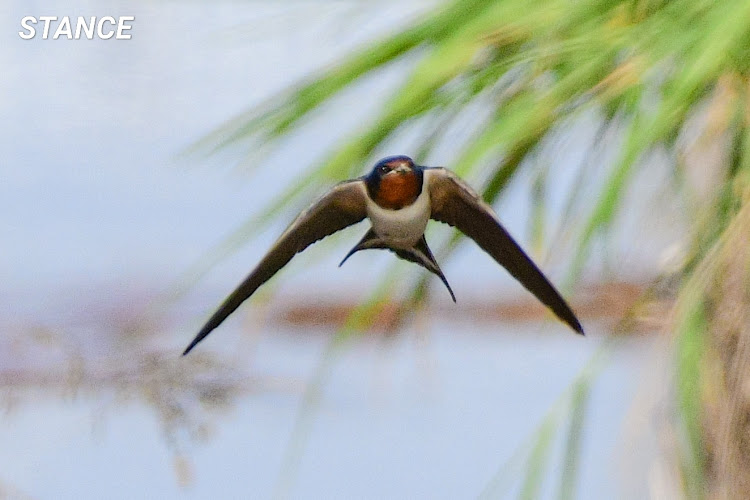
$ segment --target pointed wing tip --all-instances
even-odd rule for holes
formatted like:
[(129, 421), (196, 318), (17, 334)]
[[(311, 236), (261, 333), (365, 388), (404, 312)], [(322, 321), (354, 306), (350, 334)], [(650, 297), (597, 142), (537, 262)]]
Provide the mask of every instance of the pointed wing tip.
[(578, 322), (577, 318), (573, 321), (568, 323), (569, 325), (574, 331), (582, 336), (586, 336), (583, 328), (579, 321)]
[(203, 340), (208, 334), (212, 332), (215, 327), (209, 327), (211, 324), (210, 321), (196, 336), (191, 342), (185, 350), (183, 351), (182, 356), (185, 356), (191, 352), (195, 346)]
[(199, 341), (199, 340), (196, 339), (188, 345), (188, 347), (183, 351), (182, 355), (183, 357), (190, 353), (195, 346), (196, 346)]

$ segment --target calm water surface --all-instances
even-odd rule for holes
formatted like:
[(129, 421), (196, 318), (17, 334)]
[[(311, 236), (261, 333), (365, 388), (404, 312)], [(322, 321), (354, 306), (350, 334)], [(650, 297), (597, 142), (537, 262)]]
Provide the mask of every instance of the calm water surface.
[[(304, 389), (318, 373), (328, 335), (266, 328), (260, 336), (237, 341), (238, 331), (229, 327), (220, 332), (229, 347), (188, 360), (165, 356), (155, 359), (158, 367), (132, 355), (130, 364), (138, 369), (109, 378), (105, 367), (91, 360), (87, 376), (99, 381), (75, 387), (74, 372), (64, 371), (60, 386), (48, 383), (42, 389), (7, 390), (0, 459), (3, 481), (38, 498), (91, 498), (180, 497), (267, 498), (289, 481), (293, 498), (474, 498), (503, 467), (508, 468), (513, 492), (524, 469), (521, 462), (510, 460), (516, 450), (525, 450), (531, 435), (600, 345), (596, 338), (582, 340), (550, 324), (492, 326), (442, 321), (422, 331), (410, 330), (390, 342), (368, 337), (349, 346), (331, 362), (316, 406), (304, 410)], [(595, 382), (587, 407), (582, 452), (579, 498), (605, 498), (633, 489), (633, 482), (644, 485), (653, 451), (648, 427), (635, 429), (640, 446), (626, 441), (627, 419), (633, 416), (633, 399), (652, 360), (653, 342), (628, 341), (618, 347)], [(562, 470), (559, 458), (562, 440), (557, 440), (547, 487), (552, 498)], [(111, 356), (107, 365), (114, 373), (128, 365)], [(285, 463), (299, 463), (295, 474)], [(206, 370), (202, 363), (221, 363)]]

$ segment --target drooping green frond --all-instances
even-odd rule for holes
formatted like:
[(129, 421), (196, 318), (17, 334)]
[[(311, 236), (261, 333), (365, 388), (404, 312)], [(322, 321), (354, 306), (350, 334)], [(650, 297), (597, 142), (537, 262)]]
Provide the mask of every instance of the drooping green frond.
[[(196, 146), (207, 151), (230, 148), (250, 157), (258, 151), (282, 147), (292, 132), (304, 129), (316, 113), (324, 113), (324, 105), (367, 77), (379, 75), (406, 61), (400, 81), (372, 116), (364, 116), (356, 130), (338, 131), (336, 146), (226, 242), (222, 253), (232, 250), (286, 206), (303, 206), (320, 188), (357, 175), (404, 130), (425, 131), (411, 151), (392, 151), (414, 155), (422, 163), (443, 165), (482, 184), (477, 189), (490, 204), (501, 199), (513, 179), (526, 170), (537, 168), (532, 226), (533, 247), (545, 247), (560, 234), (549, 221), (545, 185), (560, 166), (553, 162), (535, 168), (534, 155), (563, 127), (585, 111), (598, 118), (597, 128), (612, 134), (619, 148), (606, 165), (591, 156), (601, 153), (600, 144), (592, 144), (589, 160), (568, 194), (564, 212), (566, 239), (574, 257), (569, 269), (571, 286), (589, 263), (592, 245), (608, 236), (644, 159), (658, 147), (671, 153), (675, 178), (684, 180), (685, 162), (680, 159), (691, 152), (680, 140), (690, 128), (691, 117), (706, 116), (713, 140), (730, 139), (716, 173), (723, 183), (709, 202), (696, 197), (685, 217), (692, 230), (684, 265), (674, 278), (680, 283), (674, 327), (677, 419), (685, 437), (681, 458), (686, 493), (700, 497), (707, 483), (701, 391), (706, 381), (701, 367), (712, 347), (712, 332), (721, 330), (715, 305), (724, 292), (701, 273), (708, 269), (745, 269), (726, 257), (728, 249), (742, 256), (743, 240), (733, 236), (750, 200), (750, 3), (746, 0), (459, 0), (442, 4), (414, 24), (358, 48), (340, 62), (268, 99), (265, 103), (236, 117)], [(581, 429), (571, 424), (566, 462), (574, 474), (563, 479), (561, 498), (572, 497)], [(416, 283), (400, 314), (407, 315), (426, 295), (426, 276)], [(533, 466), (523, 491), (532, 497), (539, 489)], [(457, 232), (436, 253), (444, 259), (460, 241)], [(444, 144), (449, 143), (450, 164), (433, 155)], [(536, 463), (543, 464), (548, 443), (540, 437)], [(718, 254), (726, 265), (715, 268)], [(577, 203), (579, 193), (586, 193), (585, 202)], [(689, 190), (684, 181), (674, 188)], [(357, 102), (349, 107), (356, 114)]]

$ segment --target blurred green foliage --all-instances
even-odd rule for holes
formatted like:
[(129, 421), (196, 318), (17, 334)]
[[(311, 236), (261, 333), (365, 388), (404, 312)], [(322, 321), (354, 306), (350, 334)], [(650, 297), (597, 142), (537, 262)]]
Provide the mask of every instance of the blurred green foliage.
[[(535, 168), (533, 162), (525, 162), (558, 128), (568, 126), (584, 111), (593, 113), (604, 128), (614, 125), (622, 145), (604, 183), (597, 184), (597, 196), (577, 202), (578, 186), (570, 191), (566, 216), (576, 232), (569, 282), (574, 283), (588, 257), (593, 242), (615, 223), (621, 200), (643, 158), (658, 147), (671, 153), (677, 188), (683, 191), (693, 224), (684, 265), (671, 276), (678, 284), (674, 329), (677, 424), (683, 437), (679, 444), (684, 492), (691, 498), (702, 498), (707, 491), (703, 402), (706, 383), (701, 366), (711, 343), (706, 338), (711, 318), (706, 306), (712, 278), (705, 274), (738, 213), (748, 206), (750, 179), (750, 3), (746, 0), (463, 0), (440, 5), (416, 23), (359, 48), (337, 64), (267, 100), (264, 104), (237, 117), (198, 144), (206, 149), (239, 148), (249, 156), (282, 145), (291, 132), (304, 127), (318, 109), (364, 77), (384, 70), (405, 57), (413, 62), (398, 87), (371, 118), (349, 136), (231, 239), (230, 248), (249, 237), (250, 229), (270, 220), (284, 207), (299, 204), (326, 185), (357, 175), (396, 134), (408, 128), (427, 131), (415, 151), (417, 161), (427, 160), (453, 124), (467, 118), (462, 112), (477, 104), (484, 112), (472, 118), (472, 132), (454, 146), (456, 157), (449, 166), (461, 175), (484, 180), (480, 190), (487, 202), (494, 203), (523, 168)], [(687, 180), (687, 165), (696, 145), (683, 141), (694, 117), (699, 117), (702, 140), (729, 144), (703, 174), (718, 180), (716, 193), (695, 197)], [(536, 496), (553, 427), (543, 425), (533, 450), (521, 497)], [(565, 462), (569, 473), (561, 484), (561, 498), (573, 498), (582, 426), (570, 424)], [(537, 172), (533, 233), (535, 247), (544, 240), (544, 181), (553, 164)], [(582, 420), (588, 384), (573, 391), (571, 407)], [(424, 298), (425, 281), (418, 283), (403, 309), (409, 311)], [(445, 257), (459, 241), (456, 235), (438, 253)], [(376, 300), (362, 308), (361, 320), (378, 307)]]

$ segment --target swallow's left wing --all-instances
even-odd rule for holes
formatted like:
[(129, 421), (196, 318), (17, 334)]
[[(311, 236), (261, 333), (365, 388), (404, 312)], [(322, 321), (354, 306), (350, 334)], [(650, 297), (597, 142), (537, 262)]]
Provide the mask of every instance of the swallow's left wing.
[(583, 334), (582, 326), (568, 305), (555, 288), (499, 222), (491, 207), (486, 203), (465, 183), (452, 172), (443, 168), (425, 168), (425, 181), (429, 187), (430, 199), (432, 210), (431, 218), (455, 227), (473, 240), (496, 261), (508, 270), (512, 276), (573, 329), (579, 333)]
[(280, 237), (255, 268), (210, 318), (183, 353), (184, 356), (233, 312), (263, 284), (285, 265), (298, 253), (317, 241), (364, 219), (366, 215), (366, 189), (362, 179), (341, 182), (297, 217)]

